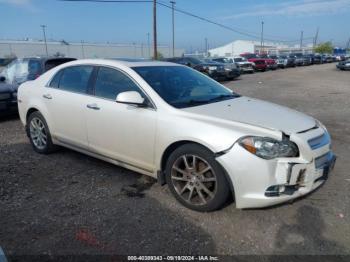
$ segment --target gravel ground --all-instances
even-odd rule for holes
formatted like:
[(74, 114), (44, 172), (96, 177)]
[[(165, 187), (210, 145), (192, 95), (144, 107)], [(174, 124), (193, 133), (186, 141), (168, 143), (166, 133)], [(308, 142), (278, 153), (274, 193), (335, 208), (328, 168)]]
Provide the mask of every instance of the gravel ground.
[(334, 152), (339, 156), (336, 167), (326, 184), (314, 193), (295, 202), (265, 209), (238, 210), (233, 203), (218, 211), (210, 213), (198, 213), (182, 207), (170, 194), (169, 190), (138, 174), (66, 149), (47, 156), (34, 153), (17, 118), (1, 118), (0, 123), (0, 245), (8, 255), (46, 254), (51, 255), (106, 254), (152, 255), (165, 254), (219, 254), (223, 255), (244, 254), (350, 254), (350, 160), (350, 72), (337, 71), (334, 64), (328, 64), (245, 75), (235, 81), (224, 84), (242, 94), (288, 106), (316, 117), (326, 125), (332, 135)]

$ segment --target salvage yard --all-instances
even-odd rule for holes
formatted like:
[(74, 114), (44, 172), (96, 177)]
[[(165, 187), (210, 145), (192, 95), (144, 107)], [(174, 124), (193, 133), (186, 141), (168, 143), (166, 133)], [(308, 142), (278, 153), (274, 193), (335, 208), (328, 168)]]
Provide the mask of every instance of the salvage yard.
[(65, 255), (94, 254), (142, 255), (217, 254), (224, 255), (247, 254), (350, 254), (350, 136), (350, 72), (337, 71), (334, 64), (309, 66), (245, 75), (234, 81), (223, 83), (228, 87), (241, 94), (281, 104), (313, 116), (325, 124), (332, 136), (334, 150), (338, 158), (334, 171), (325, 185), (315, 192), (295, 202), (264, 209), (239, 210), (231, 203), (221, 210), (210, 213), (200, 213), (189, 210), (178, 203), (166, 188), (136, 173), (66, 149), (47, 156), (34, 153), (18, 117), (0, 118), (0, 245), (6, 254), (26, 255), (31, 254)]

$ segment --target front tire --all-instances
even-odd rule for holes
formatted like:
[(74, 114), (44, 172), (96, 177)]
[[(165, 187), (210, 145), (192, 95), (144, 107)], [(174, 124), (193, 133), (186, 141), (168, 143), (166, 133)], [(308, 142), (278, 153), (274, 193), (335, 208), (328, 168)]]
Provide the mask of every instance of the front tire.
[(171, 192), (178, 201), (185, 206), (190, 209), (202, 212), (208, 212), (216, 210), (222, 207), (228, 199), (230, 192), (229, 186), (223, 169), (215, 159), (214, 155), (211, 151), (197, 144), (186, 144), (176, 149), (170, 156), (166, 165), (166, 181)]
[(50, 132), (47, 124), (44, 118), (40, 112), (36, 111), (31, 114), (28, 118), (27, 125), (27, 133), (31, 144), (36, 152), (42, 154), (48, 154), (53, 152), (58, 148), (53, 144)]

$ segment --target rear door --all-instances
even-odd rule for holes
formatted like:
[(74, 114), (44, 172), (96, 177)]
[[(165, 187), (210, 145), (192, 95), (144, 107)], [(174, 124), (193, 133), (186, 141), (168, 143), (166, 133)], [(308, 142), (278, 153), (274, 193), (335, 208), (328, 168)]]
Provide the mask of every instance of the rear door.
[(88, 102), (89, 85), (91, 84), (92, 74), (94, 67), (89, 65), (84, 65), (82, 66), (74, 66), (63, 69), (56, 74), (52, 80), (49, 87), (45, 89), (42, 95), (48, 110), (53, 127), (52, 130), (54, 136), (63, 143), (70, 144), (84, 149), (88, 149), (87, 133), (86, 126), (86, 106)]

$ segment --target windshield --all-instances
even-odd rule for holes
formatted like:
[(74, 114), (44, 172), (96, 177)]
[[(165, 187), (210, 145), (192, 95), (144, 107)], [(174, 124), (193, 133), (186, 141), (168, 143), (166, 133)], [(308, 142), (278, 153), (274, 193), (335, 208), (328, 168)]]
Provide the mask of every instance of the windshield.
[(241, 57), (239, 58), (234, 58), (234, 61), (237, 62), (244, 62), (247, 60), (245, 58)]
[(182, 108), (195, 106), (212, 103), (235, 98), (239, 96), (215, 81), (192, 69), (180, 66), (149, 66), (147, 67), (134, 67), (133, 69), (169, 104), (177, 108)]

